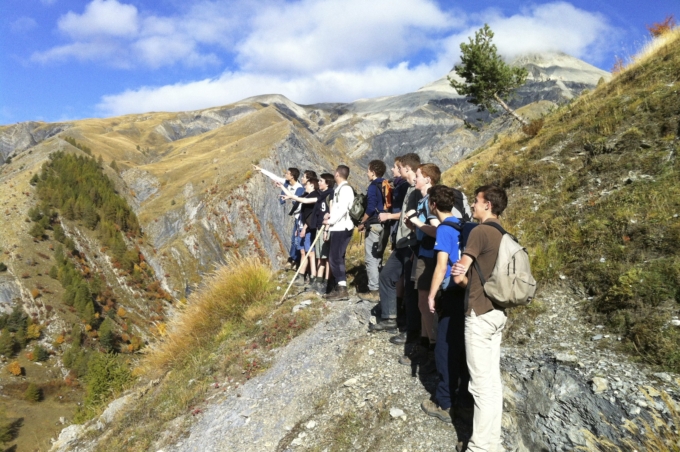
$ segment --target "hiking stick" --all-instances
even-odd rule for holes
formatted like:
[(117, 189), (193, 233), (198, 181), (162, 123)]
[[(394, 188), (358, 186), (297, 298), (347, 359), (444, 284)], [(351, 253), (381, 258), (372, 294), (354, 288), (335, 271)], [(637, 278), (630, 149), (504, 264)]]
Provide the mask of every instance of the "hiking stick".
[[(298, 274), (297, 270), (294, 275), (282, 297), (278, 304), (282, 303), (286, 297), (286, 296), (293, 284)], [(323, 236), (323, 232), (326, 227), (324, 224), (317, 232), (317, 234), (311, 246), (310, 247), (310, 251), (314, 249), (315, 245), (319, 238), (319, 237)], [(310, 252), (307, 252), (303, 260), (300, 264), (300, 266), (309, 259)]]

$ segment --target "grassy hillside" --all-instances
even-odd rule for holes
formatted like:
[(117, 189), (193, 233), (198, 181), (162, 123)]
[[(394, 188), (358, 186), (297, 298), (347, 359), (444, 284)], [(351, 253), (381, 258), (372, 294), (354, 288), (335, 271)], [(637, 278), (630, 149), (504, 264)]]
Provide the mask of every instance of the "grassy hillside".
[(644, 360), (680, 372), (680, 331), (669, 322), (677, 313), (680, 299), (680, 167), (677, 156), (680, 144), (680, 29), (659, 38), (611, 81), (546, 116), (543, 128), (533, 138), (517, 133), (478, 151), (446, 172), (443, 178), (444, 183), (463, 187), (469, 196), (478, 185), (497, 183), (509, 190), (510, 203), (502, 222), (529, 248), (537, 278), (543, 287), (562, 280), (570, 281), (585, 290), (586, 309), (595, 322), (605, 322), (614, 334), (620, 336), (625, 347)]

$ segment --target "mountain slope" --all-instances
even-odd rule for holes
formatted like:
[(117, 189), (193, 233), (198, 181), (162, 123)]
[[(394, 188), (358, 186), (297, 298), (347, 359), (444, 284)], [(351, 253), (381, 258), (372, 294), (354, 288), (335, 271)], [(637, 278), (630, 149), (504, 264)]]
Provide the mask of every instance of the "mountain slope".
[[(102, 170), (136, 213), (144, 235), (125, 239), (158, 281), (143, 284), (114, 266), (97, 236), (80, 218), (63, 222), (65, 230), (78, 248), (78, 269), (104, 275), (131, 322), (119, 322), (117, 334), (131, 336), (123, 345), (137, 347), (164, 331), (164, 317), (201, 285), (206, 274), (233, 253), (256, 254), (276, 268), (288, 245), (291, 219), (277, 200), (278, 190), (266, 178), (252, 176), (250, 164), (255, 163), (281, 174), (289, 167), (332, 170), (338, 163), (347, 163), (353, 171), (350, 181), (360, 190), (365, 184), (363, 173), (367, 162), (377, 157), (390, 163), (393, 156), (414, 150), (445, 169), (508, 127), (507, 122), (497, 118), (484, 128), (478, 120), (494, 119), (439, 83), (436, 89), (426, 87), (414, 93), (342, 104), (297, 105), (279, 94), (258, 96), (225, 106), (187, 113), (153, 113), (51, 124), (26, 123), (0, 127), (0, 201), (7, 226), (0, 230), (1, 260), (9, 269), (0, 274), (0, 304), (7, 313), (16, 305), (33, 314), (45, 328), (40, 343), (56, 356), (45, 363), (52, 373), (49, 381), (59, 381), (67, 372), (61, 359), (79, 329), (71, 327), (75, 319), (64, 314), (64, 288), (48, 276), (49, 261), (35, 256), (51, 256), (50, 246), (56, 247), (51, 230), (48, 239), (35, 241), (29, 232), (34, 225), (26, 220), (29, 210), (38, 204), (31, 182), (51, 153), (61, 150), (83, 156), (87, 148), (102, 164)], [(589, 74), (559, 81), (543, 79), (530, 82), (513, 100), (515, 107), (531, 103), (526, 110), (543, 111), (596, 85), (600, 74)], [(97, 330), (87, 331), (88, 344), (98, 347)], [(25, 362), (29, 381), (41, 365)], [(32, 293), (36, 283), (47, 289), (36, 298)], [(560, 59), (557, 64), (564, 64), (567, 69), (576, 63)], [(123, 324), (133, 331), (122, 332)], [(56, 343), (62, 336), (68, 343)]]
[(680, 93), (677, 76), (680, 71), (680, 32), (674, 31), (656, 42), (655, 50), (639, 56), (636, 62), (605, 85), (565, 106), (546, 118), (544, 127), (535, 138), (514, 135), (477, 152), (444, 174), (443, 182), (463, 186), (470, 195), (476, 186), (496, 182), (510, 190), (510, 204), (503, 221), (531, 251), (535, 270), (544, 285), (566, 279), (583, 291), (587, 309), (595, 322), (606, 322), (613, 333), (622, 337), (623, 346), (645, 361), (676, 371), (680, 370), (680, 333), (671, 321), (677, 318), (680, 299), (680, 202), (678, 153), (680, 149)]

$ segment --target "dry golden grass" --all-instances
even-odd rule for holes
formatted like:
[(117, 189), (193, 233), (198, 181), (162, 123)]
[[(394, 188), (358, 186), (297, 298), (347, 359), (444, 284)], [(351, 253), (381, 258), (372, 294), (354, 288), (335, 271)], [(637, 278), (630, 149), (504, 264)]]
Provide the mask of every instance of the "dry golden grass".
[(629, 58), (627, 63), (621, 60), (622, 62), (622, 70), (617, 71), (615, 75), (618, 75), (624, 72), (638, 67), (646, 62), (655, 55), (663, 48), (671, 44), (680, 38), (680, 27), (676, 27), (671, 30), (656, 37), (649, 39), (636, 54)]
[[(214, 339), (225, 323), (240, 319), (245, 315), (251, 320), (258, 314), (249, 310), (250, 305), (258, 306), (257, 302), (265, 298), (270, 291), (271, 270), (254, 257), (231, 257), (224, 266), (218, 269), (204, 281), (204, 286), (190, 297), (185, 308), (174, 316), (167, 327), (167, 334), (147, 349), (146, 355), (137, 371), (141, 373), (153, 373), (165, 370), (177, 363), (182, 362), (206, 344)], [(254, 307), (253, 311), (259, 310)]]

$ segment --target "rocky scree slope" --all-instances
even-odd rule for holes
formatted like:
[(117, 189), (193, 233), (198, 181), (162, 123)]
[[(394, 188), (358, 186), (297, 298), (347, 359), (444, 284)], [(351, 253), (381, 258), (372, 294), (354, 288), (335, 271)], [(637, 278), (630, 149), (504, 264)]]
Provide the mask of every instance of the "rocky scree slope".
[[(325, 304), (329, 314), (314, 327), (277, 351), (272, 368), (237, 388), (226, 382), (217, 386), (192, 417), (184, 416), (160, 433), (153, 449), (166, 451), (295, 451), (374, 450), (449, 451), (457, 441), (468, 439), (471, 431), (471, 409), (458, 408), (452, 426), (428, 416), (420, 409), (420, 404), (435, 389), (436, 377), (397, 363), (404, 349), (387, 342), (389, 335), (368, 333), (372, 305), (352, 296), (348, 301)], [(655, 372), (648, 367), (627, 362), (626, 357), (602, 347), (602, 342), (616, 338), (591, 339), (601, 333), (601, 328), (582, 322), (581, 295), (566, 287), (556, 287), (538, 300), (544, 310), (535, 316), (529, 347), (510, 340), (503, 348), (501, 363), (504, 383), (503, 443), (507, 451), (626, 450), (632, 448), (645, 449), (645, 436), (625, 429), (626, 424), (642, 427), (656, 416), (661, 419), (678, 406), (670, 406), (662, 399), (660, 390), (677, 398), (680, 383), (673, 374)], [(105, 445), (96, 436), (96, 426), (102, 427), (124, 413), (116, 411), (129, 400), (121, 399), (122, 405), (114, 403), (102, 418), (88, 427), (74, 426), (64, 430), (52, 451), (100, 451)], [(324, 302), (303, 293), (294, 309), (316, 309)], [(75, 434), (90, 428), (91, 435)]]

